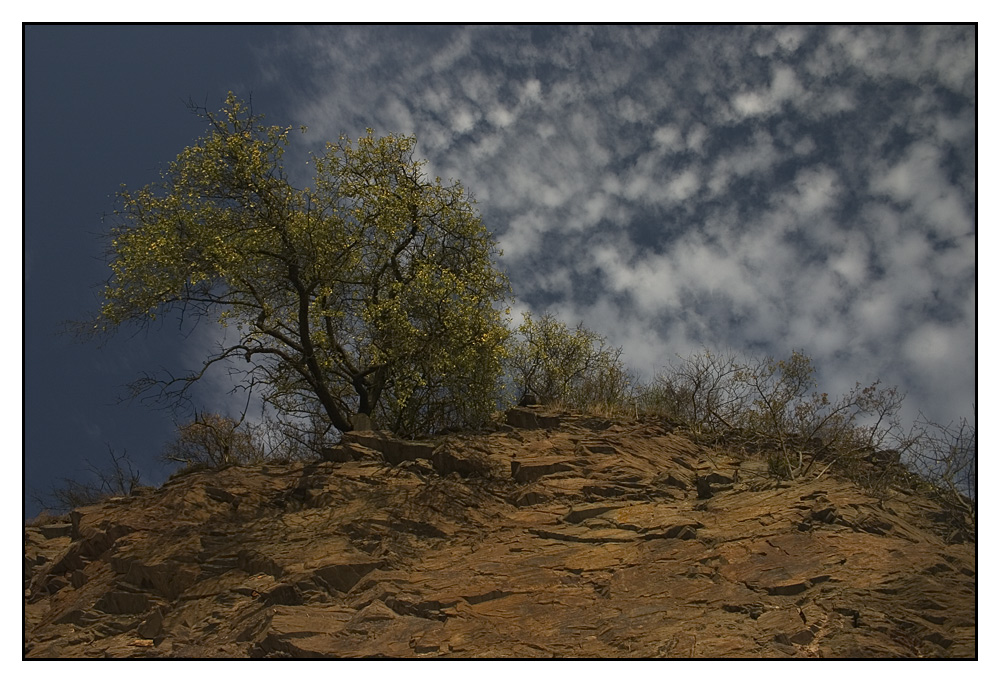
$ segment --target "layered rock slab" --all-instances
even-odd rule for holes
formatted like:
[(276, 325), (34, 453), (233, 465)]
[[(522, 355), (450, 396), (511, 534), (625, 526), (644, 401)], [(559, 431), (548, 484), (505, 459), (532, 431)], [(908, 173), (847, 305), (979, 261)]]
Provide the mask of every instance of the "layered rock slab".
[(384, 433), (358, 433), (326, 462), (231, 468), (176, 477), (159, 490), (75, 511), (69, 522), (25, 529), (25, 655), (32, 657), (965, 657), (975, 656), (975, 546), (948, 542), (934, 525), (935, 504), (902, 490), (880, 500), (831, 475), (788, 482), (769, 481), (757, 464), (721, 449), (701, 447), (682, 433), (654, 421), (619, 422), (519, 408), (502, 431), (419, 442), (397, 442)]

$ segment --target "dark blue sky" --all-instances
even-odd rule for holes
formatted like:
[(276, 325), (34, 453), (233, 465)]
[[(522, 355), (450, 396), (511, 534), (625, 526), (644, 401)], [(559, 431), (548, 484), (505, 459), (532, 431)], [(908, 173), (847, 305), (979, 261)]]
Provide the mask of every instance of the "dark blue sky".
[[(103, 257), (102, 216), (113, 209), (113, 196), (122, 182), (134, 187), (156, 180), (158, 171), (204, 131), (203, 122), (185, 110), (188, 98), (215, 107), (229, 89), (254, 94), (254, 100), (268, 98), (258, 63), (258, 53), (277, 40), (277, 30), (267, 27), (217, 27), (31, 26), (25, 27), (25, 306), (25, 477), (28, 515), (37, 511), (29, 494), (47, 491), (58, 477), (86, 478), (86, 460), (101, 467), (107, 463), (107, 443), (118, 452), (126, 450), (149, 480), (162, 481), (166, 474), (155, 461), (158, 449), (174, 430), (171, 416), (133, 403), (118, 404), (124, 385), (143, 371), (176, 366), (178, 338), (168, 323), (139, 334), (123, 333), (105, 345), (82, 343), (63, 331), (64, 322), (85, 319), (99, 308), (99, 286), (109, 275)], [(269, 110), (279, 110), (280, 97), (272, 96)]]
[[(211, 340), (211, 329), (183, 339), (168, 320), (139, 335), (121, 334), (102, 347), (59, 334), (61, 321), (84, 318), (99, 306), (97, 285), (107, 277), (99, 234), (119, 183), (141, 187), (204, 129), (183, 107), (189, 97), (216, 110), (229, 89), (248, 97), (272, 124), (309, 125), (287, 156), (293, 178), (305, 179), (304, 154), (343, 132), (355, 138), (369, 125), (379, 132), (415, 133), (432, 174), (460, 179), (475, 194), (487, 225), (498, 235), (520, 310), (553, 310), (571, 325), (580, 321), (624, 348), (626, 360), (647, 379), (667, 361), (709, 346), (784, 356), (799, 348), (815, 359), (823, 389), (835, 395), (880, 377), (908, 392), (907, 418), (921, 412), (943, 423), (971, 412), (975, 400), (976, 36), (975, 27), (394, 27), (34, 27), (25, 30), (25, 472), (28, 492), (46, 490), (58, 476), (82, 476), (86, 460), (101, 465), (108, 447), (128, 451), (152, 482), (166, 477), (154, 459), (174, 430), (171, 415), (115, 401), (123, 385), (145, 370), (186, 369)], [(224, 382), (213, 380), (203, 390), (204, 408), (229, 410)]]

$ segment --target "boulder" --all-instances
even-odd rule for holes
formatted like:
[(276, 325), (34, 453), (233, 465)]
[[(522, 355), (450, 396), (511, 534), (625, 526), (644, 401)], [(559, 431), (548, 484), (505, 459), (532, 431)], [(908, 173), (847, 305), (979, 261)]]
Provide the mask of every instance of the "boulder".
[(405, 461), (415, 460), (421, 458), (430, 460), (436, 447), (434, 443), (398, 439), (386, 432), (373, 432), (352, 431), (343, 434), (342, 443), (349, 445), (356, 444), (380, 453), (385, 461), (393, 465), (398, 465)]
[(560, 421), (560, 416), (549, 413), (542, 413), (532, 409), (521, 407), (515, 407), (507, 410), (505, 414), (506, 424), (521, 429), (555, 429), (559, 427)]

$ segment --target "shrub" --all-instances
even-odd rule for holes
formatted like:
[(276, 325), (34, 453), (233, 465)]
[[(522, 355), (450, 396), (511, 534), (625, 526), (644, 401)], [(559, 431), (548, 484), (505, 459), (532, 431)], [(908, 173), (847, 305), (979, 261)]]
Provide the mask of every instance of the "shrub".
[(663, 368), (651, 385), (640, 390), (640, 400), (645, 410), (663, 415), (685, 425), (696, 434), (724, 434), (741, 441), (752, 450), (764, 453), (773, 474), (785, 478), (793, 478), (809, 471), (819, 459), (848, 468), (856, 467), (866, 456), (892, 448), (899, 454), (908, 449), (913, 440), (901, 430), (899, 416), (903, 396), (897, 389), (884, 387), (878, 381), (866, 386), (859, 384), (841, 398), (832, 400), (827, 393), (816, 392), (815, 372), (811, 360), (801, 352), (795, 351), (786, 359), (742, 357), (730, 352), (719, 355), (706, 350)]
[(102, 466), (96, 466), (87, 461), (87, 468), (91, 476), (89, 481), (85, 481), (63, 478), (62, 484), (54, 487), (44, 496), (35, 495), (34, 500), (47, 511), (67, 512), (76, 508), (95, 504), (115, 496), (131, 496), (141, 485), (141, 475), (125, 451), (117, 455), (112, 448), (108, 445), (109, 462)]
[(974, 527), (976, 519), (976, 506), (974, 498), (977, 490), (977, 431), (975, 423), (971, 423), (964, 417), (955, 422), (944, 425), (932, 422), (921, 416), (916, 425), (917, 435), (906, 463), (907, 467), (925, 481), (932, 485), (935, 496), (949, 508), (961, 514), (969, 516)]
[(529, 313), (525, 313), (521, 324), (512, 338), (506, 362), (508, 373), (520, 398), (533, 394), (542, 404), (560, 404), (575, 408), (594, 408), (608, 411), (627, 406), (632, 394), (632, 378), (621, 360), (621, 349), (608, 346), (606, 338), (579, 325), (572, 331), (548, 312), (536, 320)]
[(747, 408), (748, 388), (737, 381), (737, 373), (740, 368), (737, 355), (729, 352), (719, 356), (706, 349), (702, 353), (679, 359), (658, 373), (651, 384), (640, 389), (639, 401), (645, 411), (666, 416), (683, 424), (696, 433), (711, 432), (734, 428)]
[(892, 447), (899, 452), (906, 447), (899, 421), (899, 411), (904, 396), (894, 387), (882, 387), (879, 381), (863, 387), (859, 382), (848, 394), (832, 401), (826, 392), (806, 394), (816, 386), (811, 360), (800, 352), (794, 352), (787, 360), (777, 361), (770, 358), (749, 363), (737, 372), (737, 380), (749, 388), (752, 399), (750, 408), (745, 414), (741, 426), (764, 438), (770, 438), (780, 455), (780, 464), (772, 469), (778, 474), (791, 477), (807, 472), (818, 459), (847, 461)]
[(253, 429), (253, 434), (265, 459), (269, 461), (290, 461), (315, 459), (321, 455), (323, 447), (330, 445), (330, 433), (335, 429), (318, 411), (295, 417), (284, 415), (267, 418)]
[(235, 464), (248, 464), (261, 462), (266, 459), (267, 454), (262, 445), (249, 428), (239, 421), (213, 413), (196, 415), (194, 420), (178, 428), (178, 436), (167, 446), (162, 455), (164, 461), (181, 463), (187, 467), (197, 464), (202, 464), (212, 467), (219, 467)]

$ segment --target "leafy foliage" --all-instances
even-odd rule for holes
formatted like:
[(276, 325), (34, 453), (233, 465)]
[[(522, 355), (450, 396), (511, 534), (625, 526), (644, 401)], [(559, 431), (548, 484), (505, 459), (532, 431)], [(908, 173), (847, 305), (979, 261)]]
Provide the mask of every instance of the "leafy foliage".
[(263, 397), (284, 416), (306, 418), (322, 415), (336, 430), (351, 430), (351, 417), (360, 411), (401, 435), (482, 423), (494, 408), (507, 329), (502, 315), (510, 287), (492, 262), (497, 248), (462, 186), (425, 178), (422, 161), (413, 159), (416, 138), (392, 135), (377, 138), (371, 130), (355, 143), (343, 137), (314, 159), (315, 186), (297, 190), (289, 181), (281, 162), (291, 128), (265, 127), (247, 105), (231, 93), (220, 113), (196, 110), (210, 125), (206, 136), (180, 153), (159, 182), (135, 191), (121, 189), (117, 224), (111, 232), (111, 277), (104, 291), (105, 302), (95, 329), (112, 329), (128, 322), (143, 324), (172, 309), (185, 318), (208, 316), (236, 331), (237, 342), (221, 345), (196, 372), (177, 378), (145, 377), (134, 386), (137, 394), (159, 389), (159, 398), (178, 399), (216, 362), (240, 368), (239, 386), (264, 389)]
[[(543, 403), (609, 413), (645, 410), (681, 423), (695, 433), (735, 439), (767, 458), (774, 476), (795, 477), (833, 466), (873, 488), (888, 485), (868, 464), (905, 462), (963, 514), (975, 514), (968, 496), (976, 482), (976, 426), (922, 423), (905, 432), (898, 419), (903, 397), (895, 388), (860, 384), (838, 399), (817, 390), (812, 361), (800, 351), (780, 360), (704, 352), (670, 364), (649, 384), (641, 387), (606, 339), (580, 325), (572, 330), (551, 315), (525, 316), (516, 330), (508, 326), (510, 287), (493, 263), (498, 249), (462, 185), (426, 178), (412, 136), (366, 134), (355, 142), (343, 137), (312, 158), (315, 175), (312, 187), (294, 188), (281, 164), (291, 129), (264, 125), (249, 105), (230, 93), (220, 113), (194, 108), (209, 123), (206, 135), (180, 153), (158, 182), (137, 190), (122, 189), (108, 248), (111, 273), (93, 332), (110, 331), (126, 324), (143, 325), (173, 311), (184, 323), (208, 318), (233, 331), (196, 371), (179, 377), (144, 377), (134, 384), (135, 393), (178, 401), (216, 363), (228, 367), (238, 389), (260, 390), (278, 421), (253, 428), (217, 415), (203, 415), (183, 426), (163, 456), (169, 460), (212, 467), (279, 457), (300, 457), (321, 447), (330, 430), (350, 431), (355, 415), (368, 414), (378, 426), (408, 436), (482, 425), (507, 397), (501, 379), (505, 373), (521, 396), (534, 395)], [(64, 508), (132, 490), (139, 474), (112, 453), (112, 471), (95, 470), (99, 484), (68, 483), (55, 496)]]
[(627, 403), (632, 379), (621, 359), (621, 349), (609, 347), (606, 339), (580, 325), (572, 331), (548, 312), (537, 320), (526, 312), (513, 340), (507, 361), (508, 369), (516, 389), (522, 395), (533, 395), (542, 403), (562, 403), (577, 407), (600, 407), (619, 406)]

